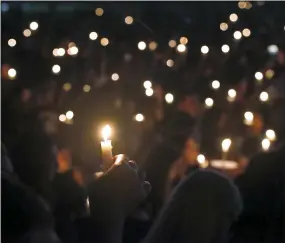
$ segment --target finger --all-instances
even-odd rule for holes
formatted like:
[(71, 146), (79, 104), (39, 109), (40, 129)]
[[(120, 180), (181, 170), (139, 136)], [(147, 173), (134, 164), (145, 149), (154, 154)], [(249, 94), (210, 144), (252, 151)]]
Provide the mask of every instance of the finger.
[(144, 193), (145, 197), (146, 196), (150, 193), (152, 188), (150, 183), (148, 181), (144, 181), (143, 187)]
[(138, 172), (138, 167), (136, 162), (131, 160), (130, 162), (129, 160), (129, 165), (137, 174)]
[(115, 160), (114, 164), (117, 165), (118, 165), (128, 162), (128, 158), (127, 156), (123, 154), (118, 154), (120, 155), (116, 155), (113, 159)]

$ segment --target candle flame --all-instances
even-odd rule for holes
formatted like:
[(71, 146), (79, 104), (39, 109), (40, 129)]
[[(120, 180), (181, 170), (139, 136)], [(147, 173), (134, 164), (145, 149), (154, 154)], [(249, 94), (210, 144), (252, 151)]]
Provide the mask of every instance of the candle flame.
[(223, 140), (221, 146), (222, 144), (222, 148), (223, 152), (228, 152), (229, 149), (231, 145), (231, 140), (228, 138)]
[(105, 142), (110, 136), (111, 134), (111, 127), (108, 125), (106, 125), (102, 130), (102, 136)]

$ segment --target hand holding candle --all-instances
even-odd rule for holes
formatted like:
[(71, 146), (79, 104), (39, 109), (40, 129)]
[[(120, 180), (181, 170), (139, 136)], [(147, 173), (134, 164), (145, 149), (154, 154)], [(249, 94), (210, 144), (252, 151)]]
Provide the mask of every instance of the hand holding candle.
[(106, 125), (102, 130), (102, 134), (103, 140), (101, 143), (101, 148), (103, 167), (103, 171), (106, 171), (112, 166), (113, 162), (112, 147), (111, 140), (109, 139), (111, 134), (111, 127), (108, 125)]

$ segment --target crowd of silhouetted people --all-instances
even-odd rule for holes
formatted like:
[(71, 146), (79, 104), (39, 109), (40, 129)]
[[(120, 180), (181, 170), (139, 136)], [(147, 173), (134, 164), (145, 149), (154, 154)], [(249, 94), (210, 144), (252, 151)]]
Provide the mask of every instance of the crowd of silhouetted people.
[(199, 121), (202, 111), (195, 93), (177, 97), (176, 109), (145, 133), (134, 156), (138, 163), (123, 155), (114, 156), (114, 165), (106, 172), (83, 170), (78, 164), (74, 166), (71, 150), (64, 146), (58, 147), (51, 137), (47, 134), (37, 113), (25, 108), (20, 101), (5, 106), (2, 115), (1, 173), (2, 195), (2, 215), (1, 219), (2, 231), (2, 242), (7, 243), (53, 243), (57, 242), (70, 243), (89, 243), (94, 242), (107, 243), (134, 242), (155, 243), (259, 243), (263, 242), (274, 243), (284, 242), (284, 208), (285, 148), (281, 141), (271, 152), (254, 154), (240, 173), (231, 178), (226, 172), (210, 168), (200, 168), (196, 160), (203, 135)]

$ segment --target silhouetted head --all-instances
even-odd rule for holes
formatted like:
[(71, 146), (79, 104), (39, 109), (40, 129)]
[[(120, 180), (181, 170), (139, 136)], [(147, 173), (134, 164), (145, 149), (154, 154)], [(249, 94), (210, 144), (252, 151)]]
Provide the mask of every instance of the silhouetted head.
[(161, 212), (161, 214), (148, 235), (146, 242), (151, 243), (158, 242), (171, 243), (182, 242), (201, 243), (214, 243), (221, 242), (227, 237), (227, 233), (233, 221), (237, 219), (242, 207), (240, 196), (238, 190), (231, 180), (216, 172), (209, 170), (198, 170), (184, 179), (176, 189), (171, 199)]

